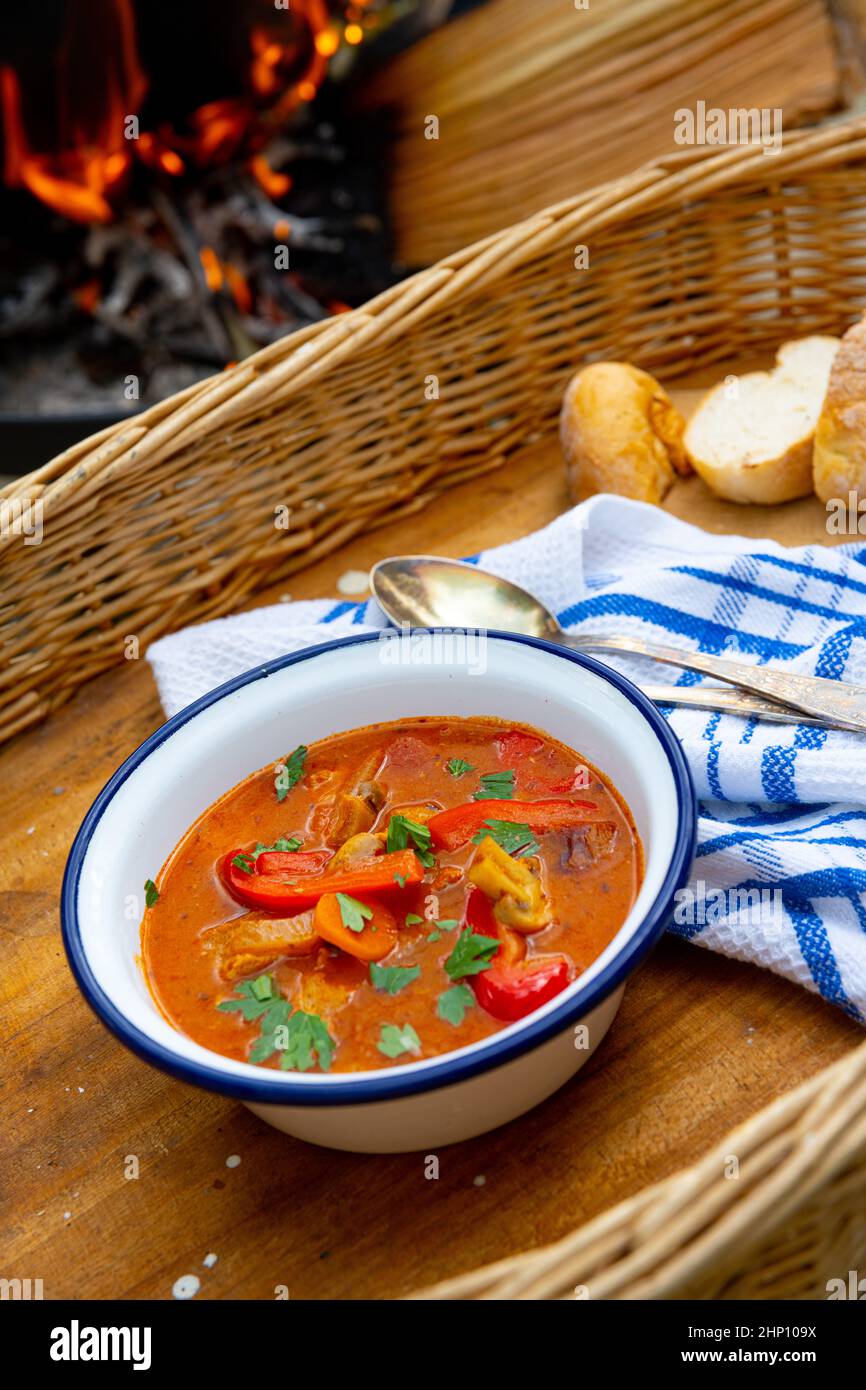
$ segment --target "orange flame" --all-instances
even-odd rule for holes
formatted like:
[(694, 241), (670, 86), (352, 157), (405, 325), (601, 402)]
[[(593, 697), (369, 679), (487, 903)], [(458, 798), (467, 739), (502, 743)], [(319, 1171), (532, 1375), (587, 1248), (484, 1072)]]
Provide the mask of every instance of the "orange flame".
[(98, 87), (84, 87), (89, 25), (94, 12), (79, 5), (71, 8), (58, 68), (58, 148), (48, 153), (31, 148), (18, 76), (10, 66), (0, 67), (0, 107), (5, 137), (4, 181), (11, 187), (25, 187), (51, 207), (74, 220), (106, 222), (113, 216), (111, 200), (121, 189), (131, 165), (130, 143), (124, 137), (124, 119), (141, 104), (148, 84), (136, 56), (134, 25), (130, 0), (88, 0), (100, 9), (112, 60)]
[[(301, 103), (312, 101), (327, 72), (330, 57), (338, 45), (338, 41), (331, 46), (332, 29), (330, 16), (324, 0), (294, 0), (293, 12), (307, 22), (312, 39), (312, 49), (304, 69), (278, 100), (268, 116), (272, 123), (280, 122)], [(260, 36), (252, 43), (262, 42)]]
[(210, 246), (201, 246), (199, 255), (207, 287), (211, 293), (216, 294), (225, 286), (231, 295), (239, 312), (246, 314), (252, 312), (253, 302), (252, 292), (248, 281), (240, 269), (230, 262), (222, 261)]
[(100, 284), (98, 278), (92, 277), (72, 290), (72, 297), (80, 309), (87, 313), (92, 313), (100, 298)]
[(208, 289), (214, 294), (222, 288), (223, 282), (223, 270), (219, 259), (214, 250), (208, 246), (203, 246), (200, 251), (200, 258)]
[(252, 311), (253, 303), (252, 292), (248, 280), (240, 270), (232, 264), (227, 262), (222, 264), (226, 283), (231, 293), (238, 311), (243, 314), (248, 314)]
[[(205, 167), (222, 164), (247, 149), (253, 158), (270, 136), (298, 106), (313, 99), (326, 75), (330, 59), (340, 43), (332, 24), (325, 0), (293, 0), (290, 10), (268, 26), (254, 25), (249, 34), (250, 55), (247, 73), (248, 96), (211, 101), (191, 112), (183, 133), (161, 126), (153, 134), (161, 150), (172, 149), (184, 160)], [(282, 197), (292, 184), (283, 182), (287, 177), (258, 164), (251, 170), (270, 197)], [(147, 149), (139, 151), (147, 163), (155, 162)], [(293, 28), (287, 31), (287, 16)]]
[(273, 169), (263, 155), (257, 155), (251, 159), (249, 167), (254, 176), (265, 193), (272, 199), (283, 197), (288, 193), (292, 186), (291, 176)]
[[(126, 119), (138, 111), (149, 86), (137, 58), (132, 0), (69, 0), (69, 23), (61, 41), (58, 65), (58, 127), (63, 133), (54, 150), (44, 151), (29, 136), (30, 124), (17, 73), (9, 66), (0, 66), (0, 103), (5, 149), (4, 181), (11, 187), (25, 187), (56, 211), (80, 222), (109, 222), (128, 178), (134, 151), (145, 165), (173, 178), (183, 176), (191, 163), (208, 168), (247, 153), (251, 172), (271, 199), (283, 198), (293, 184), (290, 176), (272, 169), (260, 151), (293, 110), (316, 95), (340, 40), (324, 0), (292, 0), (291, 10), (276, 20), (251, 28), (247, 95), (208, 102), (190, 113), (183, 135), (166, 126), (134, 134), (125, 130)], [(93, 36), (98, 27), (107, 71), (93, 74)], [(361, 41), (360, 25), (349, 25), (343, 33), (349, 43)]]
[(163, 144), (153, 132), (145, 132), (140, 135), (137, 145), (137, 151), (141, 160), (149, 167), (161, 170), (173, 176), (179, 176), (185, 172), (185, 164), (177, 153)]

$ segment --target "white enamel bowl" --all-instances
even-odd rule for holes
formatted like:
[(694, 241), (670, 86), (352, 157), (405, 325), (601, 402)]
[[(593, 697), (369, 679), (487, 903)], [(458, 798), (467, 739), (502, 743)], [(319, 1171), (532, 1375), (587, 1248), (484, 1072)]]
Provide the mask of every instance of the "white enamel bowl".
[[(346, 638), (265, 664), (224, 685), (172, 718), (128, 758), (96, 799), (70, 851), (62, 892), (63, 936), (72, 970), (87, 1000), (110, 1029), (139, 1056), (179, 1078), (245, 1101), (254, 1112), (281, 1130), (317, 1144), (363, 1152), (426, 1151), (485, 1132), (522, 1114), (563, 1085), (596, 1049), (616, 1013), (627, 977), (666, 927), (676, 890), (685, 884), (695, 848), (695, 802), (689, 773), (678, 743), (655, 708), (628, 680), (588, 657), (527, 637), (493, 633), (464, 645), (461, 634), (434, 634), (397, 646), (371, 635)], [(646, 876), (638, 899), (619, 932), (590, 968), (566, 990), (535, 1013), (488, 1038), (438, 1057), (371, 1072), (347, 1074), (287, 1073), (223, 1058), (176, 1031), (156, 1009), (140, 970), (138, 920), (129, 920), (129, 901), (140, 901), (144, 880), (154, 876), (191, 823), (223, 792), (291, 747), (359, 726), (421, 715), (489, 716), (531, 724), (575, 748), (611, 778), (631, 808), (646, 854)]]

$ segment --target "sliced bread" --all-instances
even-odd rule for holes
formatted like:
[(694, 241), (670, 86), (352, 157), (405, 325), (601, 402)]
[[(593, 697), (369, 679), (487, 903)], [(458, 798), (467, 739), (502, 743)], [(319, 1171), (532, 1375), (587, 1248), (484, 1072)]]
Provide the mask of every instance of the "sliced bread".
[(859, 498), (866, 497), (866, 319), (854, 324), (844, 335), (832, 367), (826, 395), (816, 430), (813, 464), (815, 493), (825, 502), (842, 498), (847, 504), (849, 491), (854, 491)]
[(771, 371), (754, 372), (726, 379), (702, 399), (686, 428), (683, 441), (689, 460), (708, 486), (720, 497), (739, 503), (774, 504), (809, 495), (813, 491), (812, 458), (814, 438), (839, 340), (823, 335), (785, 342), (778, 350), (776, 365)]

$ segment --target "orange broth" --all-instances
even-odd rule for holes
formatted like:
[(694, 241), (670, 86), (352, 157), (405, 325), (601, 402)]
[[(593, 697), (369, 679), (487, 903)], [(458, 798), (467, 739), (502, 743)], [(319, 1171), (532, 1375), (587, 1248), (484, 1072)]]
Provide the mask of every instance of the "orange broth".
[[(245, 1016), (237, 1006), (257, 980), (262, 1006), (283, 998), (300, 1021), (300, 1048), (286, 1047), (285, 1029), (263, 1066), (347, 1072), (381, 1068), (438, 1055), (495, 1034), (512, 1019), (493, 1015), (481, 1002), (500, 979), (508, 1010), (529, 976), (540, 981), (552, 961), (559, 989), (579, 976), (613, 938), (633, 905), (643, 874), (641, 846), (628, 807), (607, 779), (571, 749), (535, 729), (486, 718), (427, 717), (358, 729), (314, 743), (290, 765), (303, 770), (282, 801), (278, 800), (273, 766), (252, 774), (202, 814), (173, 852), (158, 878), (158, 900), (144, 912), (141, 959), (153, 996), (171, 1024), (197, 1042), (229, 1058), (247, 1061), (269, 1020)], [(500, 917), (514, 910), (514, 895), (493, 900), (466, 878), (484, 851), (474, 837), (455, 848), (427, 848), (421, 883), (388, 882), (380, 892), (342, 895), (363, 907), (381, 913), (382, 938), (371, 935), (377, 914), (343, 936), (352, 950), (392, 947), (374, 966), (316, 935), (317, 907), (269, 913), (241, 902), (225, 877), (232, 871), (242, 893), (261, 882), (254, 846), (302, 841), (302, 852), (339, 850), (339, 817), (371, 822), (358, 842), (361, 847), (381, 837), (363, 863), (381, 864), (390, 849), (385, 837), (392, 816), (405, 816), (422, 840), (439, 813), (459, 806), (470, 820), (483, 803), (472, 800), (490, 774), (499, 774), (486, 784), (518, 803), (563, 803), (586, 821), (571, 827), (534, 828), (530, 841), (492, 871), (534, 877), (529, 887), (542, 904), (543, 927), (517, 930)], [(491, 941), (491, 930), (499, 949), (481, 948), (474, 973), (462, 974), (453, 954), (462, 934)], [(285, 872), (265, 875), (277, 885), (340, 877), (327, 862), (310, 876)], [(285, 954), (278, 949), (283, 928), (311, 941), (303, 954)], [(467, 901), (475, 894), (489, 931), (480, 933), (467, 924)], [(331, 1042), (317, 1051), (301, 1015), (317, 1020)], [(344, 903), (331, 915), (353, 921), (353, 909)], [(242, 864), (225, 868), (239, 849)], [(419, 847), (409, 834), (409, 858)]]

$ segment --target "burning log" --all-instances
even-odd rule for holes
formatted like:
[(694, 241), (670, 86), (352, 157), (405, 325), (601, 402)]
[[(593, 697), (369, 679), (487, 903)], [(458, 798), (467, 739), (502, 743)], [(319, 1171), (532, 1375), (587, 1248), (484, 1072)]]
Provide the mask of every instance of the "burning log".
[(0, 337), (11, 337), (23, 332), (47, 328), (54, 315), (49, 301), (60, 283), (59, 267), (46, 263), (38, 266), (31, 275), (20, 284), (20, 294), (0, 297)]
[[(155, 8), (130, 0), (66, 0), (54, 58), (58, 87), (52, 98), (31, 99), (31, 86), (0, 45), (0, 92), (5, 184), (22, 192), (0, 194), (16, 215), (28, 198), (27, 233), (11, 245), (15, 284), (0, 283), (0, 341), (29, 335), (36, 358), (0, 351), (0, 395), (16, 393), (18, 409), (41, 375), (53, 393), (59, 370), (68, 384), (91, 372), (101, 402), (102, 380), (121, 366), (142, 382), (142, 404), (206, 373), (394, 283), (374, 167), (367, 156), (367, 132), (344, 116), (334, 88), (323, 88), (331, 60), (383, 24), (393, 7), (381, 0), (363, 6), (363, 27), (324, 0), (294, 0), (285, 12), (262, 0), (214, 0), (206, 32), (194, 25), (212, 60), (178, 68), (179, 84), (171, 86), (159, 65), (186, 51), (182, 16), (167, 35)], [(224, 69), (235, 72), (236, 91), (203, 100), (179, 115), (179, 99), (196, 80)], [(46, 132), (54, 106), (60, 113), (54, 143)]]

